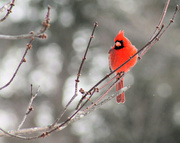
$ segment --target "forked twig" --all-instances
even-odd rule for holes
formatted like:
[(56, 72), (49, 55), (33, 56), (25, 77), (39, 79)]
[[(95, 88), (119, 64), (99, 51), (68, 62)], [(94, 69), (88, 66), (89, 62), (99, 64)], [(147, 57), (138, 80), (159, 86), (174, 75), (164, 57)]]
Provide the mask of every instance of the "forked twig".
[[(167, 2), (166, 3), (163, 11), (158, 25), (157, 25), (155, 30), (150, 39), (151, 40), (159, 30), (163, 22), (168, 8), (170, 1), (171, 0), (167, 0)], [(144, 49), (141, 53), (138, 58), (141, 59), (142, 59), (143, 55), (151, 48), (149, 47), (145, 48)]]
[(50, 15), (50, 6), (48, 6), (48, 9), (44, 22), (42, 23), (42, 27), (39, 32), (36, 33), (32, 31), (28, 34), (18, 35), (14, 36), (10, 35), (0, 35), (0, 39), (7, 39), (11, 40), (24, 39), (33, 38), (37, 38), (46, 39), (47, 37), (48, 36), (44, 33), (50, 26), (50, 17), (49, 19)]
[(82, 113), (79, 114), (82, 115), (80, 114), (86, 115), (88, 112), (88, 114), (95, 110), (96, 110), (106, 103), (110, 101), (118, 95), (122, 93), (127, 91), (130, 87), (131, 86), (126, 86), (122, 88), (114, 94), (113, 94), (102, 100), (100, 100), (100, 102), (96, 104), (93, 105), (95, 106), (90, 107), (90, 106), (85, 109)]
[[(179, 10), (179, 6), (177, 4), (172, 18), (171, 20), (170, 18), (170, 21), (163, 31), (161, 33), (158, 38), (160, 38), (166, 31), (174, 21), (176, 15), (178, 10)], [(159, 40), (161, 39), (156, 39)]]
[(37, 96), (39, 92), (40, 86), (38, 88), (35, 94), (33, 94), (33, 88), (31, 83), (31, 98), (28, 106), (26, 110), (26, 112), (24, 116), (22, 121), (21, 122), (18, 127), (18, 130), (20, 130), (20, 129), (24, 123), (27, 117), (30, 113), (31, 111), (32, 113), (33, 109), (32, 104), (34, 100)]
[(76, 81), (75, 88), (75, 97), (77, 95), (78, 85), (79, 80), (81, 73), (82, 68), (84, 63), (87, 58), (87, 53), (89, 49), (92, 39), (93, 37), (94, 39), (94, 34), (95, 30), (98, 25), (98, 24), (96, 21), (94, 24), (94, 27), (91, 35), (86, 49), (84, 56), (82, 59), (82, 62), (81, 62), (77, 76), (77, 79), (74, 81)]
[[(111, 78), (110, 80), (100, 87), (98, 89), (100, 90), (107, 86), (109, 84), (116, 79), (117, 76), (115, 74), (115, 76)], [(110, 76), (108, 77), (110, 78)]]
[[(105, 92), (104, 94), (103, 94), (93, 103), (84, 110), (86, 112), (87, 111), (98, 104), (101, 100), (102, 102), (102, 100), (108, 93), (117, 83), (122, 77), (122, 75), (119, 79), (114, 81), (111, 85)], [(122, 92), (122, 90), (120, 91), (121, 92)], [(118, 91), (118, 92), (119, 92), (119, 91)]]
[(44, 33), (50, 26), (50, 17), (49, 19), (50, 15), (50, 6), (48, 6), (48, 10), (46, 15), (45, 18), (44, 23), (43, 21), (42, 26), (40, 30), (38, 31), (40, 32), (35, 33), (37, 32), (32, 31), (27, 34), (17, 35), (14, 36), (10, 35), (0, 35), (0, 39), (16, 40), (21, 39), (27, 39), (34, 38), (47, 39), (47, 35)]

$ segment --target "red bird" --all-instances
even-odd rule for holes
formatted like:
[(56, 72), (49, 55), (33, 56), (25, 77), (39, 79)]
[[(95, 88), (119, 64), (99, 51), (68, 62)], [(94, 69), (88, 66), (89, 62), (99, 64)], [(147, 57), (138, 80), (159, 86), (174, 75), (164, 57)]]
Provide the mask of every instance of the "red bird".
[[(114, 41), (115, 42), (114, 46), (110, 49), (109, 54), (109, 64), (110, 68), (112, 71), (119, 67), (121, 65), (125, 62), (137, 52), (137, 50), (135, 46), (131, 44), (131, 43), (124, 35), (124, 31), (121, 31), (121, 29), (115, 38)], [(136, 55), (136, 56), (123, 66), (115, 72), (116, 76), (117, 74), (122, 75), (122, 73), (124, 73), (128, 72), (130, 68), (134, 66), (136, 64), (138, 55)], [(123, 93), (117, 96), (117, 103), (124, 103), (125, 101), (125, 94)], [(116, 85), (116, 91), (117, 91), (124, 87), (124, 79), (122, 78)], [(117, 78), (118, 80), (118, 77)]]

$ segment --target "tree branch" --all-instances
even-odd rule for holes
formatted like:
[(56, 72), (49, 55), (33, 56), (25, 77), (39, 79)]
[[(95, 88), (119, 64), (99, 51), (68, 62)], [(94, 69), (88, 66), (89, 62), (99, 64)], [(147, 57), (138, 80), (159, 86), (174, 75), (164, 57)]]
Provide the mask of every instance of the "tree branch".
[[(14, 5), (15, 1), (16, 0), (12, 0), (12, 2), (10, 3), (8, 3), (0, 9), (3, 11), (6, 9), (7, 9), (7, 12), (5, 16), (1, 19), (0, 18), (0, 23), (4, 21), (5, 19), (6, 21), (6, 19), (10, 14), (12, 11), (12, 9), (15, 4)], [(8, 7), (10, 6), (10, 8), (8, 10), (7, 7)]]
[(33, 88), (31, 83), (31, 97), (28, 107), (27, 106), (26, 112), (24, 116), (22, 121), (21, 122), (18, 127), (18, 130), (20, 130), (20, 129), (23, 125), (27, 117), (33, 110), (32, 104), (34, 100), (37, 96), (39, 92), (40, 86), (38, 88), (35, 94), (33, 94), (33, 90), (32, 92)]
[[(46, 15), (45, 18), (44, 22), (42, 23), (42, 27), (38, 33), (36, 35), (34, 32), (30, 32), (30, 34), (25, 36), (25, 35), (18, 36), (14, 36), (14, 40), (15, 39), (30, 38), (31, 37), (31, 39), (29, 43), (27, 45), (26, 49), (22, 58), (15, 72), (12, 77), (9, 81), (9, 82), (4, 85), (5, 86), (0, 87), (0, 91), (1, 90), (5, 88), (11, 84), (11, 83), (14, 79), (22, 64), (22, 63), (26, 62), (26, 61), (25, 57), (27, 53), (32, 47), (32, 45), (31, 45), (35, 37), (41, 38), (42, 39), (46, 39), (47, 37), (48, 36), (44, 33), (50, 26), (49, 22), (50, 23), (49, 15), (50, 17), (50, 8), (48, 5), (48, 10)], [(30, 36), (30, 37), (26, 37), (26, 36)], [(0, 37), (1, 39), (1, 35)]]
[[(65, 122), (57, 124), (56, 123), (55, 127), (51, 128), (51, 126), (43, 127), (36, 127), (24, 129), (16, 130), (6, 131), (1, 128), (0, 129), (2, 132), (1, 134), (0, 132), (0, 137), (7, 136), (23, 139), (28, 140), (36, 139), (41, 137), (45, 137), (51, 132), (57, 130), (55, 131), (60, 131), (64, 129), (69, 125), (79, 120), (80, 120), (88, 115), (93, 112), (93, 111), (98, 109), (106, 103), (110, 101), (118, 95), (125, 91), (129, 89), (130, 86), (123, 88), (114, 94), (106, 98), (92, 108), (87, 110), (81, 111), (80, 111), (71, 119), (68, 122), (64, 123)], [(41, 132), (45, 132), (40, 135), (32, 137), (29, 137), (23, 136), (21, 135), (33, 134), (37, 134)], [(20, 135), (22, 136), (19, 136)]]

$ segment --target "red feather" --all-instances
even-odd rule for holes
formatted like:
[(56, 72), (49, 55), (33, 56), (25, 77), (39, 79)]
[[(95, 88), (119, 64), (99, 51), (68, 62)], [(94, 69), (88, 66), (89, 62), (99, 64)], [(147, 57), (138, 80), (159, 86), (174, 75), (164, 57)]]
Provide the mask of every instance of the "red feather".
[[(137, 52), (137, 51), (136, 47), (132, 45), (130, 41), (124, 36), (124, 31), (119, 31), (119, 32), (115, 38), (114, 41), (115, 42), (114, 46), (110, 49), (109, 54), (109, 64), (110, 68), (112, 71), (119, 67), (121, 65), (125, 62)], [(118, 70), (114, 73), (116, 74), (124, 72), (125, 73), (129, 71), (129, 69), (135, 65), (137, 61), (137, 56), (138, 58), (137, 54), (136, 56), (123, 66)], [(117, 96), (117, 102), (120, 103), (124, 103), (125, 101), (125, 94), (123, 93)], [(117, 83), (116, 87), (116, 91), (117, 91), (124, 87), (124, 80), (123, 78)]]

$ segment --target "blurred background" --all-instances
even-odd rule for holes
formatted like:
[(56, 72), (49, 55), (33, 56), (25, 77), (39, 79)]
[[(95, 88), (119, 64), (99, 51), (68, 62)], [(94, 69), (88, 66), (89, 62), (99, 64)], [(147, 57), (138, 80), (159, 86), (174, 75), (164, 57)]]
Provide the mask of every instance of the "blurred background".
[[(17, 0), (10, 16), (2, 23), (0, 23), (0, 35), (17, 35), (39, 30), (46, 14), (48, 5), (51, 5), (51, 27), (47, 30), (48, 40), (43, 40), (37, 39), (32, 43), (33, 47), (26, 56), (27, 62), (22, 65), (18, 74), (10, 86), (0, 91), (0, 127), (9, 130), (17, 129), (23, 117), (30, 99), (30, 84), (33, 84), (34, 93), (40, 85), (40, 91), (33, 104), (34, 110), (28, 117), (23, 127), (24, 128), (39, 126), (46, 126), (50, 124), (55, 120), (74, 92), (74, 85), (77, 72), (91, 33), (95, 20), (99, 25), (95, 32), (95, 37), (92, 41), (82, 73), (80, 85), (86, 91), (109, 72), (108, 59), (108, 51), (114, 43), (114, 38), (119, 30), (124, 30), (127, 38), (139, 49), (147, 43), (159, 21), (166, 0), (140, 0), (138, 1), (128, 0), (50, 0)], [(112, 142), (125, 143), (180, 143), (180, 45), (180, 16), (178, 12), (174, 22), (160, 40), (136, 65), (125, 77), (125, 85), (131, 85), (131, 87), (126, 93), (126, 100), (125, 104), (116, 104), (115, 99), (98, 110), (60, 132), (56, 132), (45, 138), (30, 141), (26, 141), (13, 138), (1, 137), (0, 142), (5, 143), (51, 143), (108, 143)], [(28, 39), (16, 40), (8, 40), (0, 39), (0, 87), (9, 81), (18, 65), (25, 50)], [(167, 25), (173, 14), (176, 5), (179, 4), (179, 0), (171, 0), (164, 23)], [(63, 120), (65, 120), (77, 104), (75, 101), (70, 107)], [(0, 7), (7, 3), (7, 0), (0, 0)], [(115, 88), (110, 94), (115, 92)]]

